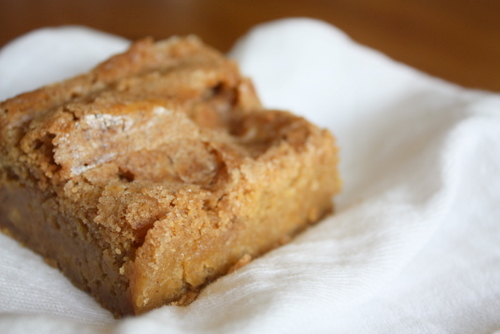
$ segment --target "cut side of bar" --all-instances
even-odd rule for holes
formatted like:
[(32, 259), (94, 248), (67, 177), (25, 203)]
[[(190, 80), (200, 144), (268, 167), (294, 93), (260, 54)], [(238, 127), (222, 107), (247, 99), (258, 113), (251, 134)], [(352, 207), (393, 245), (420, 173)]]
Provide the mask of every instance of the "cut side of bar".
[(5, 232), (40, 254), (50, 263), (56, 266), (78, 287), (88, 292), (116, 316), (141, 313), (166, 304), (184, 305), (192, 301), (202, 287), (239, 265), (280, 245), (308, 226), (332, 211), (332, 197), (341, 189), (337, 169), (337, 150), (331, 133), (287, 112), (263, 109), (250, 80), (242, 77), (235, 63), (191, 36), (184, 38), (175, 37), (158, 42), (146, 39), (133, 43), (128, 51), (109, 59), (88, 73), (15, 97), (0, 104), (0, 227)]

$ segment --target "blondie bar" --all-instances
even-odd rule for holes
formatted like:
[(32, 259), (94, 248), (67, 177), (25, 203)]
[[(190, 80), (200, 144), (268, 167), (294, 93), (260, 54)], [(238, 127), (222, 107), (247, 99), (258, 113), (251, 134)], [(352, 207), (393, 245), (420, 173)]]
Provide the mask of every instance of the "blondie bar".
[(0, 228), (59, 268), (76, 286), (90, 293), (116, 316), (141, 313), (164, 304), (182, 305), (191, 302), (200, 288), (220, 276), (279, 245), (332, 210), (332, 196), (339, 191), (340, 184), (337, 171), (337, 151), (331, 134), (288, 112), (263, 109), (249, 80), (241, 76), (236, 64), (193, 37), (173, 38), (155, 43), (148, 38), (135, 42), (125, 53), (114, 56), (88, 73), (10, 99), (0, 104)]

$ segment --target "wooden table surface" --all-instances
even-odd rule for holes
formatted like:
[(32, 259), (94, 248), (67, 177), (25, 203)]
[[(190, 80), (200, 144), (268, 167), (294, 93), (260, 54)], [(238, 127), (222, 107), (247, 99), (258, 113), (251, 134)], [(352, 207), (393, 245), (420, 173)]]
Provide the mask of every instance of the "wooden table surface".
[(464, 86), (500, 92), (500, 0), (417, 0), (413, 1), (393, 0), (183, 0), (0, 0), (0, 47), (21, 34), (40, 27), (73, 24), (84, 25), (133, 39), (148, 35), (160, 39), (175, 34), (197, 34), (206, 42), (226, 52), (236, 39), (256, 24), (284, 17), (309, 17), (321, 19), (337, 26), (359, 42), (383, 52), (395, 59), (431, 74)]

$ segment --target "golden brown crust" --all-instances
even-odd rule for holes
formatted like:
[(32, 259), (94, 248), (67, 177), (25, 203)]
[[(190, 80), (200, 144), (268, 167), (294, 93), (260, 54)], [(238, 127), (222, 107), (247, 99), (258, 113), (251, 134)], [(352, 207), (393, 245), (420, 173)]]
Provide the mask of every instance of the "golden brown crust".
[(331, 198), (339, 189), (336, 148), (331, 134), (287, 112), (262, 109), (251, 82), (240, 75), (236, 64), (192, 37), (171, 39), (155, 43), (147, 39), (134, 43), (127, 52), (113, 57), (86, 74), (15, 97), (0, 104), (0, 227), (54, 263), (79, 287), (89, 292), (116, 315), (140, 313), (167, 303), (184, 304), (191, 301), (202, 286), (278, 245), (332, 210)]

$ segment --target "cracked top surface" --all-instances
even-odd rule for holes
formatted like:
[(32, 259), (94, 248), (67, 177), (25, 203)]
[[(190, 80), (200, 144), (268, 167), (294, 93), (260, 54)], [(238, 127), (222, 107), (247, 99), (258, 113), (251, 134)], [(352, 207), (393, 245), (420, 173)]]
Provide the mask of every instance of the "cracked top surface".
[(284, 141), (300, 151), (310, 131), (319, 131), (304, 120), (285, 112), (262, 110), (249, 79), (242, 78), (235, 63), (203, 44), (194, 37), (172, 39), (156, 43), (147, 39), (135, 42), (126, 53), (118, 55), (101, 64), (89, 73), (15, 97), (0, 104), (0, 164), (8, 180), (43, 190), (50, 196), (57, 196), (70, 213), (83, 218), (86, 223), (98, 222), (98, 228), (117, 233), (107, 242), (120, 245), (120, 253), (134, 245), (139, 245), (153, 222), (161, 218), (181, 193), (189, 192), (191, 197), (201, 201), (204, 207), (213, 207), (230, 189), (229, 179), (243, 166), (265, 159), (273, 147)]

